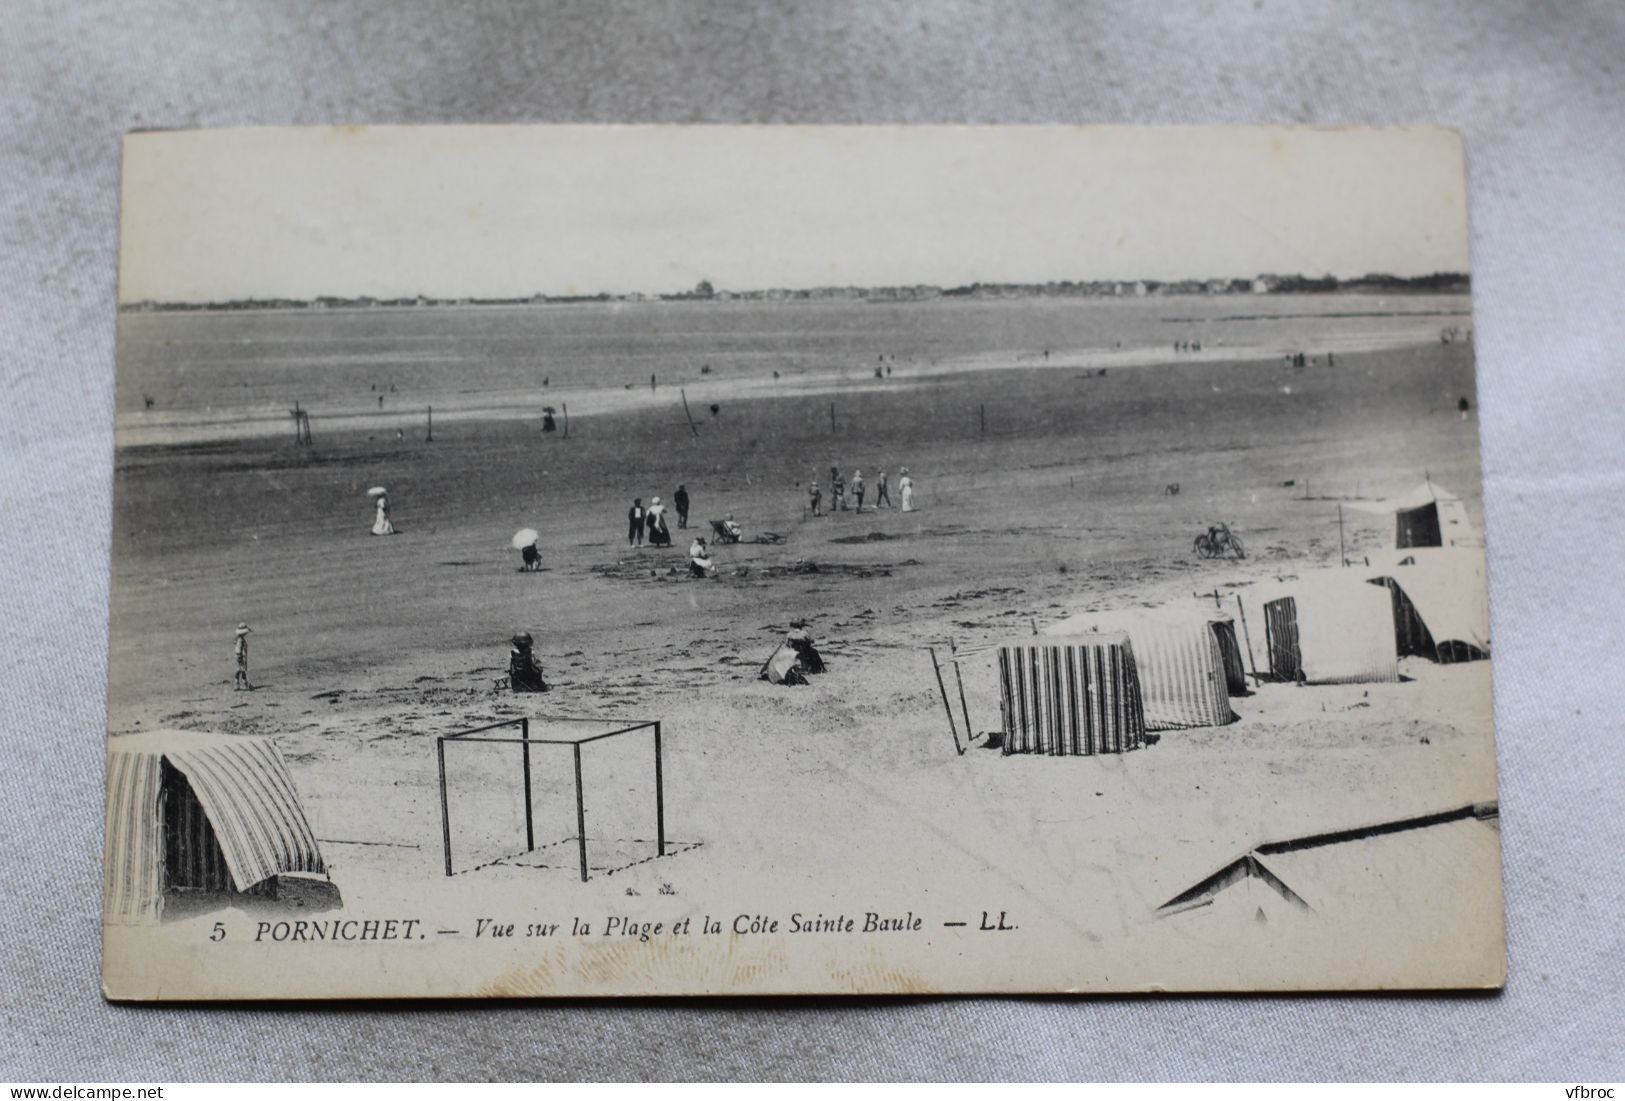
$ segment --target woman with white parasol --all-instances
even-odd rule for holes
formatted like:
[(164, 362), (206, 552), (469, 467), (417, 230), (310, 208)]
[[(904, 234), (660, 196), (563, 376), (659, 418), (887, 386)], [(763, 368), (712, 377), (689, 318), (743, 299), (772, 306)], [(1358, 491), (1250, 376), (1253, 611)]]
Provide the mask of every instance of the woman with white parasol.
[(375, 499), (375, 520), (370, 533), (376, 535), (392, 535), (396, 532), (390, 520), (390, 507), (386, 487), (376, 486), (368, 490), (368, 496)]
[(538, 548), (539, 534), (534, 528), (525, 528), (515, 533), (510, 544), (522, 554), (521, 572), (536, 572), (541, 570), (541, 561)]

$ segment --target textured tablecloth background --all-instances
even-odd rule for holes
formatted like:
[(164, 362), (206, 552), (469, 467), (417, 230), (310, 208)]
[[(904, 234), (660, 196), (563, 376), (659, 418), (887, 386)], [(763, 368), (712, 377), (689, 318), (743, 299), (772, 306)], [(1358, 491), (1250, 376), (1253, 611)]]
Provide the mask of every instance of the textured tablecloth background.
[[(0, 715), (0, 1080), (420, 1077), (1538, 1077), (1568, 1082), (1625, 1077), (1625, 891), (1622, 887), (1625, 558), (1625, 361), (1625, 4), (1502, 2), (899, 4), (869, 3), (614, 4), (183, 2), (77, 3), (12, 0), (0, 17)], [(99, 912), (118, 153), (125, 129), (238, 124), (437, 121), (1042, 122), (1449, 123), (1467, 133), (1511, 969), (1501, 997), (931, 1000), (156, 1010), (105, 1006), (99, 995)]]

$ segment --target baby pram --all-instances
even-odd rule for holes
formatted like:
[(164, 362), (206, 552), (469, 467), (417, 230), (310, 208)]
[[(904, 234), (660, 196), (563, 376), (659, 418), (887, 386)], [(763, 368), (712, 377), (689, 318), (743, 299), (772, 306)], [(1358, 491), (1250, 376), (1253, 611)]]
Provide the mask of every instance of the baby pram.
[(743, 542), (766, 545), (783, 545), (786, 541), (786, 537), (779, 533), (763, 531), (755, 534), (746, 540), (735, 524), (731, 531), (727, 521), (711, 520), (710, 522), (715, 542), (725, 544), (735, 544)]

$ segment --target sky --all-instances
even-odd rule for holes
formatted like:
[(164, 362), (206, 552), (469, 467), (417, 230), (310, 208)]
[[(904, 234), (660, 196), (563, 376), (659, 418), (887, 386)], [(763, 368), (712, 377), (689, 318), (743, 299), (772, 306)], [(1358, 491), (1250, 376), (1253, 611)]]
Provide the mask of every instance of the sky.
[(1442, 129), (979, 127), (526, 127), (268, 128), (140, 133), (125, 138), (119, 300), (172, 302), (331, 295), (470, 297), (678, 292), (707, 279), (718, 289), (1241, 277), (1264, 273), (1352, 276), (1374, 271), (1405, 275), (1468, 270), (1463, 154), (1458, 134)]

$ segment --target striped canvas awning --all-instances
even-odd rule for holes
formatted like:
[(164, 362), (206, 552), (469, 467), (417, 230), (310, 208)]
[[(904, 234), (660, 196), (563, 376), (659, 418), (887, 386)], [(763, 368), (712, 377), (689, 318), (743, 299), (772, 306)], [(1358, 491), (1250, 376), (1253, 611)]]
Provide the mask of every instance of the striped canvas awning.
[(270, 739), (246, 736), (220, 736), (178, 731), (110, 738), (104, 876), (104, 910), (109, 923), (153, 921), (161, 912), (164, 889), (164, 823), (160, 809), (163, 763), (168, 762), (185, 780), (206, 815), (236, 891), (245, 891), (275, 876), (288, 872), (324, 873), (325, 867), (311, 826), (280, 752)]

